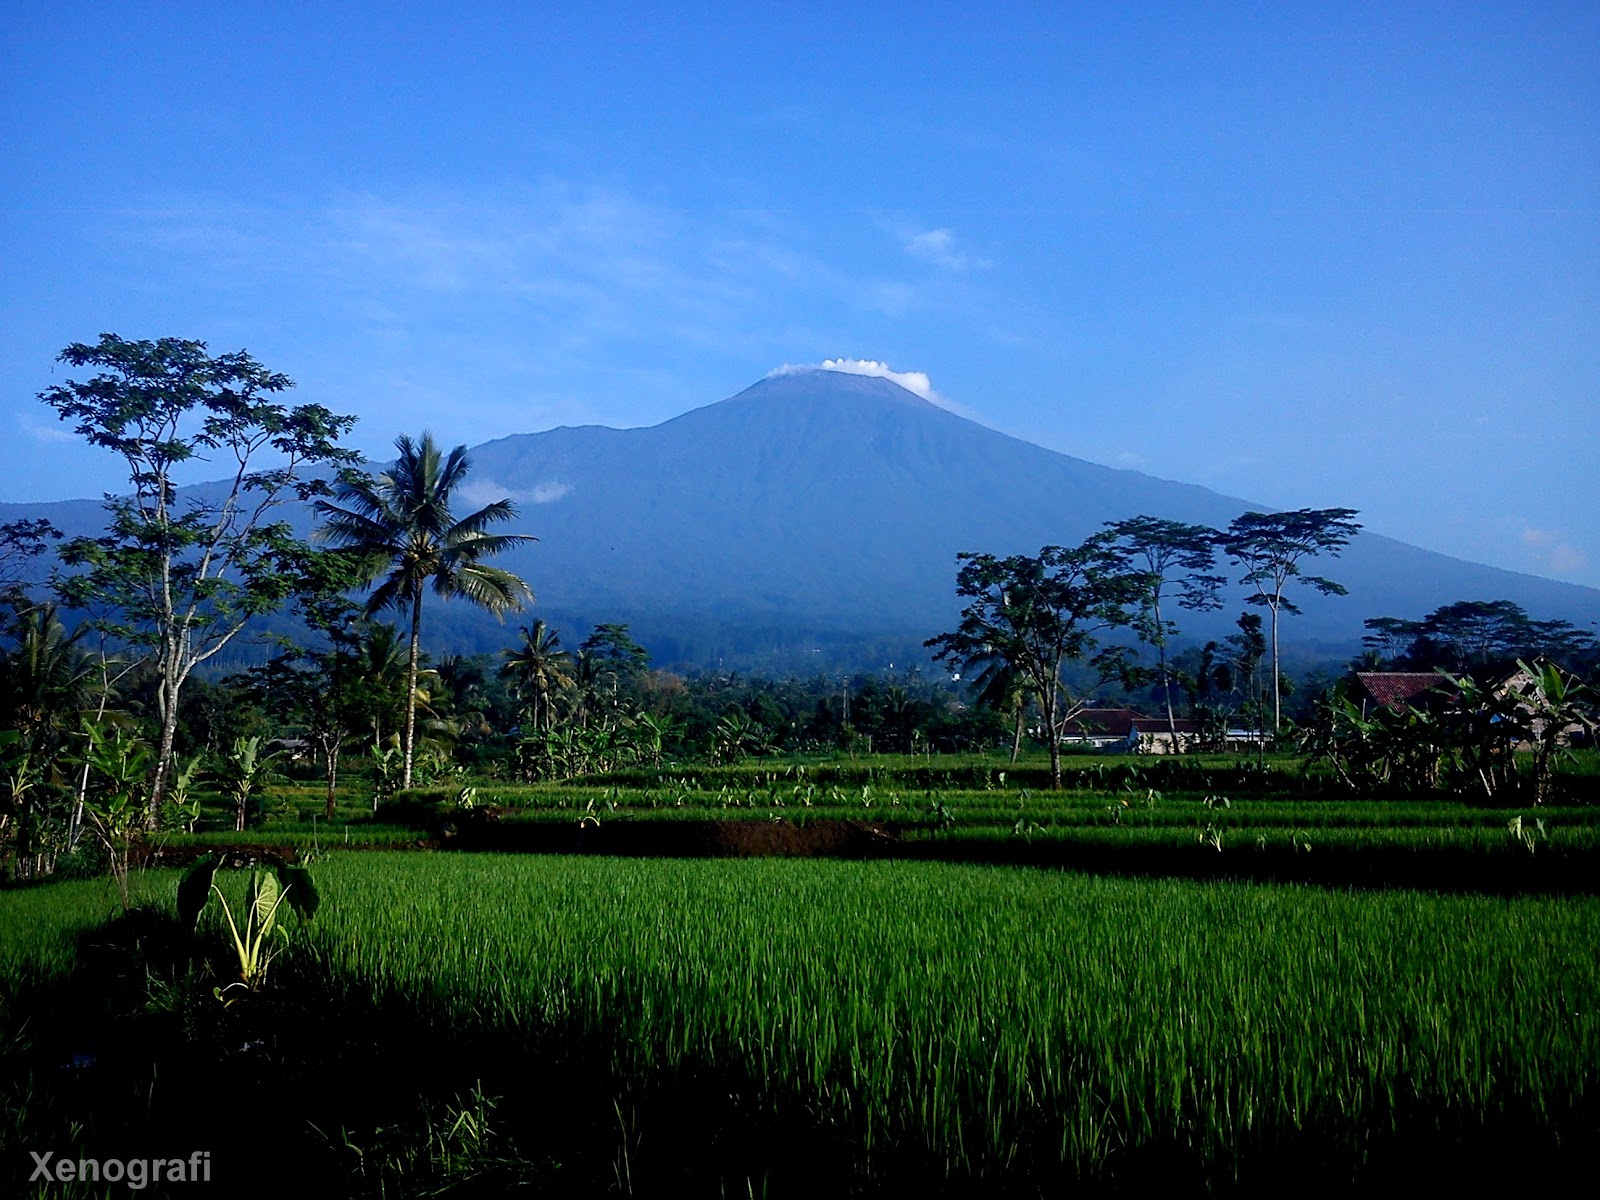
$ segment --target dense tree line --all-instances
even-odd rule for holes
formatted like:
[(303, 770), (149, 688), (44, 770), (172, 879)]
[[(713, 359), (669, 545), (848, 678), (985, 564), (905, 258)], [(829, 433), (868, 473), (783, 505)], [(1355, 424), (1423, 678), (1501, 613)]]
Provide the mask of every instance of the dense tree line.
[(1439, 669), (1457, 672), (1503, 668), (1519, 660), (1545, 656), (1582, 673), (1600, 665), (1600, 644), (1595, 634), (1559, 620), (1534, 620), (1519, 604), (1506, 600), (1490, 601), (1461, 601), (1444, 605), (1416, 620), (1387, 617), (1369, 618), (1364, 623), (1367, 633), (1362, 640), (1369, 653), (1364, 665), (1395, 670), (1425, 671)]

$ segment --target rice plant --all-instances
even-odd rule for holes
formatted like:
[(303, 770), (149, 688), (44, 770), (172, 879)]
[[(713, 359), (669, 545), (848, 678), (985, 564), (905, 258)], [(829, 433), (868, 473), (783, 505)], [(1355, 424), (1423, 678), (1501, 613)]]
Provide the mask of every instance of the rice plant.
[(1576, 1136), (1594, 1116), (1600, 1064), (1600, 901), (1439, 897), (1403, 892), (1357, 895), (1233, 884), (1157, 883), (942, 865), (411, 857), (344, 856), (324, 873), (325, 912), (301, 950), (303, 968), (362, 1004), (400, 996), (441, 1028), (517, 1029), (606, 1046), (615, 1070), (653, 1077), (713, 1070), (747, 1082), (744, 1101), (779, 1114), (805, 1113), (856, 1144), (865, 1176), (912, 1160), (967, 1181), (1025, 1176), (1114, 1182), (1148, 1154), (1176, 1156), (1212, 1178), (1247, 1180), (1251, 1162), (1314, 1140), (1354, 1179), (1375, 1152), (1420, 1136), (1466, 1146), (1495, 1131)]

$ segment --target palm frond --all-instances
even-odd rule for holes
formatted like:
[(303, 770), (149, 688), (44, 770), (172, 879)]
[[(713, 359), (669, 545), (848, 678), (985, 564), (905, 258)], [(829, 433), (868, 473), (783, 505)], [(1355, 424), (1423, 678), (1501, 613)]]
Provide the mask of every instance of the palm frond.
[(322, 499), (315, 502), (315, 509), (320, 512), (336, 510), (342, 505), (350, 511), (378, 521), (392, 520), (393, 514), (390, 504), (392, 489), (387, 475), (344, 478), (332, 492), (336, 504)]
[(452, 571), (473, 565), (531, 539), (523, 535), (481, 535), (472, 535), (442, 547), (439, 556), (439, 562), (442, 569)]
[(519, 610), (534, 599), (532, 589), (516, 575), (502, 569), (473, 564), (465, 564), (453, 571), (434, 575), (435, 592), (444, 597), (459, 596), (499, 616), (505, 612)]
[(324, 522), (317, 532), (319, 539), (339, 546), (350, 547), (365, 547), (395, 553), (399, 550), (393, 525), (373, 517), (333, 506), (318, 507), (319, 514), (324, 518)]
[[(453, 448), (442, 466), (437, 465), (437, 450), (435, 450), (435, 463), (434, 474), (437, 490), (440, 494), (449, 495), (455, 491), (471, 467), (465, 445), (459, 445)], [(425, 438), (431, 440), (431, 436), (425, 434)]]
[(407, 609), (414, 593), (413, 588), (407, 585), (411, 582), (402, 572), (394, 572), (382, 581), (369, 598), (366, 607), (366, 615), (371, 616), (384, 609), (392, 607), (403, 612)]
[[(456, 521), (449, 529), (446, 536), (451, 540), (482, 534), (487, 527), (493, 524), (514, 519), (517, 514), (516, 506), (508, 499), (501, 499), (485, 506), (478, 511)], [(510, 536), (527, 536), (525, 535), (506, 535)]]

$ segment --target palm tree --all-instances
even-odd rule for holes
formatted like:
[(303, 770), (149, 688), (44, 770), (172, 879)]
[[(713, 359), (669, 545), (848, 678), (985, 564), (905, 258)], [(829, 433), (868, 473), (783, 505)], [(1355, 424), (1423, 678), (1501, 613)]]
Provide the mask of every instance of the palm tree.
[(355, 648), (355, 667), (357, 675), (365, 684), (365, 719), (370, 724), (375, 744), (385, 741), (385, 724), (403, 724), (403, 719), (398, 717), (404, 706), (404, 691), (406, 680), (406, 664), (400, 650), (398, 629), (390, 623), (364, 624)]
[(1015, 764), (1018, 760), (1023, 742), (1028, 694), (1027, 683), (1015, 666), (997, 652), (990, 652), (968, 660), (963, 666), (968, 673), (976, 672), (971, 686), (976, 695), (976, 703), (998, 713), (1009, 713), (1013, 719), (1014, 735), (1009, 762)]
[(595, 655), (581, 649), (572, 656), (572, 689), (570, 718), (575, 720), (580, 727), (587, 728), (591, 717), (599, 707), (601, 696), (601, 686), (604, 675), (601, 662)]
[(58, 607), (52, 603), (35, 605), (19, 594), (12, 595), (13, 615), (0, 632), (0, 730), (10, 731), (16, 751), (10, 757), (5, 782), (17, 823), (16, 861), (21, 867), (32, 853), (33, 793), (58, 770), (65, 734), (91, 705), (99, 668), (78, 644), (87, 625), (69, 633), (58, 619)]
[(403, 434), (395, 440), (400, 455), (389, 471), (373, 476), (348, 475), (335, 490), (335, 501), (317, 500), (316, 511), (325, 519), (319, 536), (347, 549), (364, 565), (361, 574), (367, 583), (379, 583), (366, 605), (369, 616), (391, 606), (410, 615), (406, 720), (402, 789), (411, 787), (423, 593), (429, 582), (440, 598), (462, 597), (499, 616), (534, 599), (527, 583), (508, 571), (484, 565), (482, 560), (522, 542), (538, 540), (526, 535), (487, 533), (488, 526), (514, 519), (517, 510), (509, 499), (498, 500), (459, 520), (451, 512), (452, 495), (466, 477), (470, 465), (465, 446), (457, 446), (444, 458), (430, 433), (423, 433), (420, 443)]
[(59, 619), (56, 603), (36, 605), (19, 598), (4, 636), (15, 643), (14, 649), (0, 648), (0, 724), (18, 730), (23, 744), (37, 752), (45, 751), (44, 742), (79, 719), (80, 711), (90, 706), (98, 667), (77, 643), (89, 627), (84, 625), (69, 633)]
[(550, 730), (553, 694), (574, 686), (574, 664), (572, 655), (559, 649), (559, 635), (542, 620), (536, 620), (533, 625), (524, 628), (522, 646), (503, 651), (505, 661), (500, 670), (501, 677), (511, 680), (520, 697), (531, 700), (535, 730), (542, 733)]

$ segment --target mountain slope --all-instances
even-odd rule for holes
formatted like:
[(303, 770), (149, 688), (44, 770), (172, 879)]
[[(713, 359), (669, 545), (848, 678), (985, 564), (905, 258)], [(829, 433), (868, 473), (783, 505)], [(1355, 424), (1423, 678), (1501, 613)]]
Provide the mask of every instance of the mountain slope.
[[(1220, 526), (1258, 503), (1073, 458), (994, 431), (935, 406), (885, 379), (818, 370), (772, 376), (733, 397), (648, 428), (578, 427), (500, 439), (474, 448), (470, 503), (511, 494), (523, 509), (517, 528), (541, 539), (501, 560), (535, 585), (541, 614), (562, 622), (631, 621), (648, 644), (685, 627), (760, 630), (753, 637), (792, 645), (839, 634), (890, 636), (907, 646), (947, 627), (957, 610), (953, 587), (957, 551), (1033, 552), (1046, 543), (1074, 543), (1110, 520), (1143, 513)], [(1286, 628), (1289, 637), (1354, 641), (1367, 615), (1417, 616), (1453, 599), (1506, 598), (1522, 604), (1534, 615), (1586, 624), (1600, 618), (1600, 591), (1481, 566), (1363, 532), (1340, 560), (1325, 560), (1316, 569), (1351, 588), (1348, 598), (1300, 597), (1307, 612)], [(0, 505), (0, 520), (44, 514), (78, 530), (93, 505)], [(1223, 613), (1184, 627), (1211, 636), (1225, 631), (1239, 611), (1236, 603)], [(454, 627), (475, 623), (458, 605), (435, 610)], [(486, 644), (502, 645), (508, 635), (496, 631)], [(701, 641), (691, 657), (714, 653)]]
[[(956, 551), (1033, 552), (1045, 543), (1075, 543), (1107, 521), (1143, 512), (1218, 526), (1260, 504), (1063, 455), (988, 429), (928, 403), (885, 379), (818, 371), (776, 375), (726, 400), (644, 430), (566, 429), (498, 440), (473, 451), (478, 477), (521, 495), (524, 527), (543, 540), (520, 560), (540, 588), (541, 601), (566, 610), (607, 602), (632, 611), (720, 612), (874, 631), (940, 627), (952, 614)], [(1415, 615), (1453, 599), (1512, 598), (1539, 615), (1589, 621), (1600, 615), (1600, 592), (1460, 561), (1365, 532), (1326, 572), (1352, 588), (1344, 601), (1307, 596), (1301, 634), (1354, 638), (1365, 615)]]

